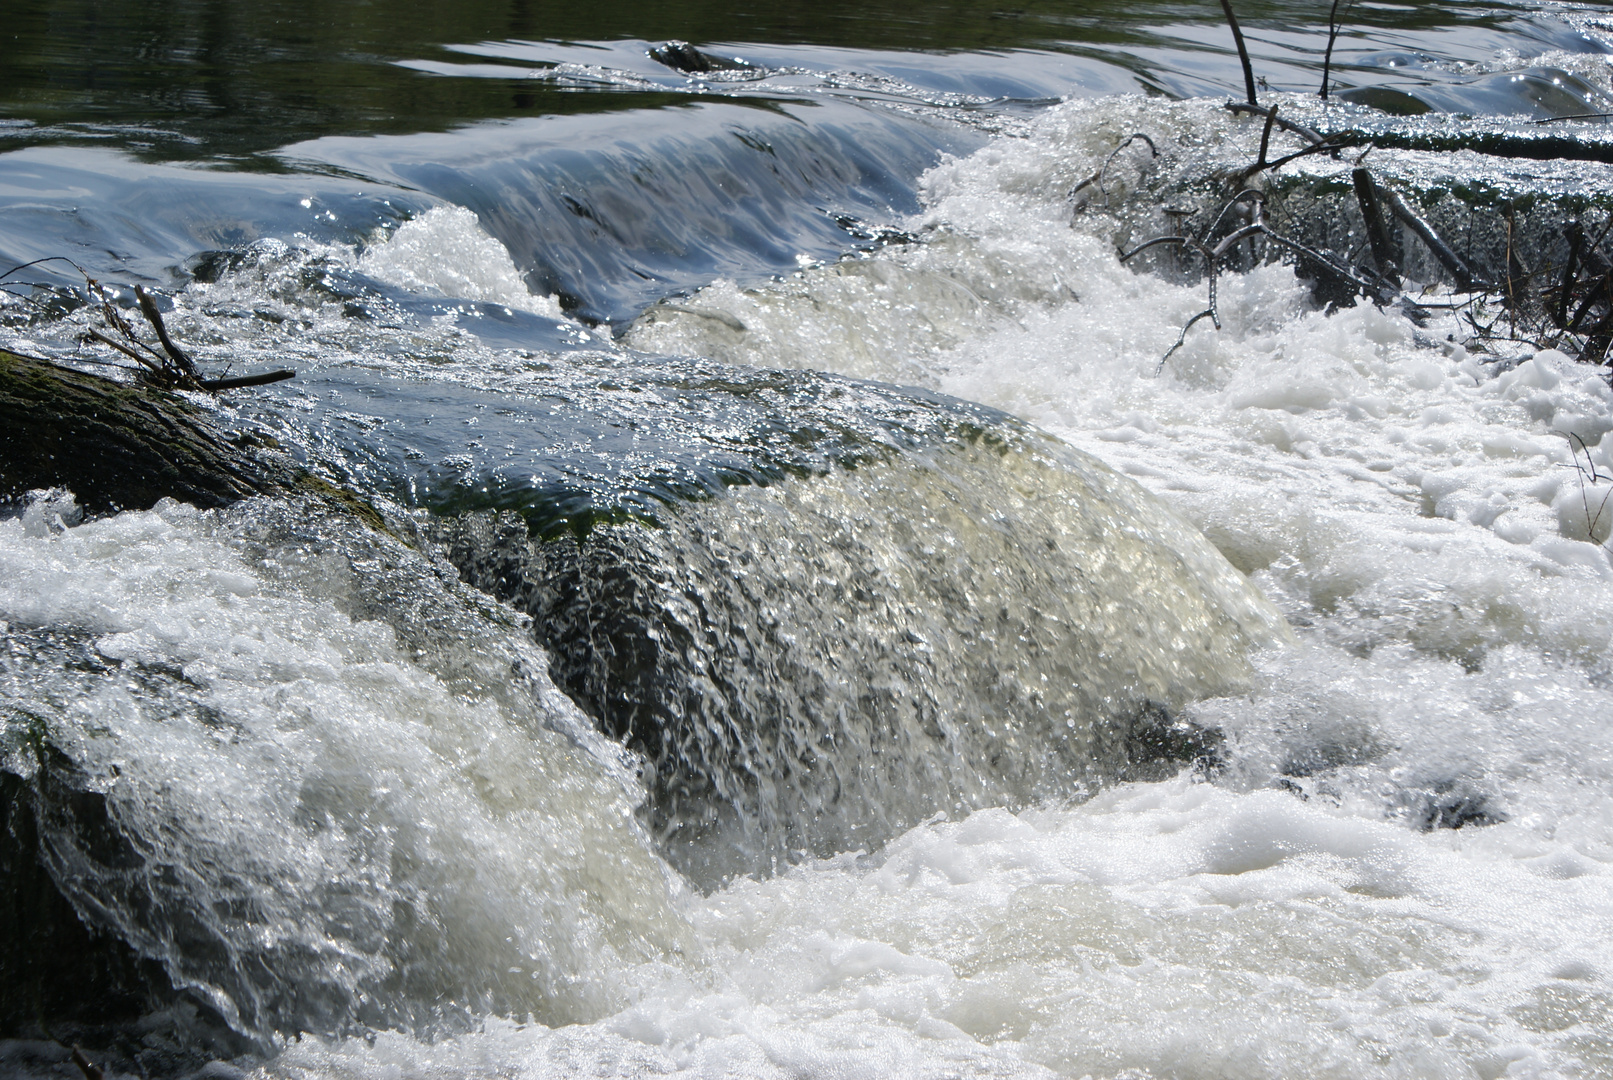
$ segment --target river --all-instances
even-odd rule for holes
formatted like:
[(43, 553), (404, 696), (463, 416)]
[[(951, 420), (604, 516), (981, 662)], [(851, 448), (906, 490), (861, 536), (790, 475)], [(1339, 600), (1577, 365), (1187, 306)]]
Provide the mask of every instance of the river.
[[(1207, 320), (1205, 277), (1185, 257), (1123, 264), (1118, 250), (1169, 229), (1162, 199), (1198, 200), (1257, 151), (1262, 123), (1222, 107), (1245, 87), (1219, 4), (854, 5), (618, 4), (584, 12), (515, 0), (409, 5), (185, 2), (152, 7), (22, 1), (0, 19), (0, 274), (0, 347), (90, 367), (121, 359), (83, 336), (107, 328), (86, 276), (134, 320), (133, 285), (151, 288), (174, 334), (209, 373), (295, 368), (295, 379), (197, 400), (222, 425), (375, 503), (379, 532), (327, 502), (265, 497), (210, 511), (172, 502), (95, 517), (60, 490), (0, 503), (0, 747), (12, 907), (0, 915), (0, 1072), (68, 1076), (73, 1042), (116, 1075), (283, 1078), (410, 1077), (1613, 1077), (1613, 443), (1608, 369), (1479, 330), (1458, 308), (1324, 304), (1288, 259), (1250, 259), (1218, 275)], [(1380, 124), (1372, 166), (1480, 205), (1503, 191), (1526, 259), (1560, 241), (1555, 206), (1598, 228), (1613, 214), (1601, 118), (1613, 96), (1613, 22), (1590, 6), (1446, 3), (1349, 5), (1331, 61), (1332, 104), (1316, 100), (1328, 35), (1326, 4), (1238, 4), (1262, 98), (1317, 126)], [(1523, 160), (1475, 151), (1568, 130), (1583, 161)], [(1347, 179), (1350, 165), (1315, 154), (1283, 174)]]

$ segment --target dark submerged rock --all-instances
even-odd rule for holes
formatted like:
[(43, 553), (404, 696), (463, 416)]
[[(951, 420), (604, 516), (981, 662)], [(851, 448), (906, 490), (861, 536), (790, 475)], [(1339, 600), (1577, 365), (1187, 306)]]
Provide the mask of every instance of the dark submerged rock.
[(0, 879), (6, 882), (5, 896), (0, 899), (0, 969), (8, 974), (0, 983), (0, 1030), (42, 1036), (38, 1022), (49, 1017), (51, 1029), (79, 1039), (101, 1027), (129, 1023), (172, 1000), (175, 992), (158, 963), (140, 958), (121, 939), (89, 931), (41, 863), (41, 820), (76, 833), (87, 846), (116, 857), (123, 842), (107, 820), (103, 797), (85, 789), (74, 765), (55, 748), (41, 743), (33, 778), (0, 770)]
[[(907, 397), (906, 439), (844, 446), (807, 466), (835, 425), (828, 405), (811, 431), (780, 424), (734, 485), (652, 505), (638, 500), (632, 514), (572, 514), (587, 527), (556, 531), (546, 492), (521, 514), (461, 505), (461, 515), (422, 521), (425, 538), (471, 583), (530, 614), (557, 684), (610, 735), (640, 756), (646, 790), (645, 822), (670, 862), (703, 886), (737, 873), (762, 873), (803, 856), (871, 848), (934, 813), (1080, 796), (1113, 781), (1164, 778), (1195, 762), (1214, 763), (1218, 736), (1172, 715), (1182, 702), (1242, 686), (1245, 647), (1268, 631), (1240, 576), (1224, 594), (1211, 584), (1224, 560), (1198, 563), (1200, 538), (1156, 513), (1144, 495), (1091, 461), (1002, 415)], [(488, 486), (485, 500), (504, 510), (510, 490)], [(1167, 644), (1167, 628), (1187, 636)]]
[(701, 50), (684, 41), (672, 40), (649, 51), (649, 57), (676, 71), (687, 74), (701, 74), (719, 71), (743, 71), (754, 70), (752, 66), (740, 60), (721, 57)]
[[(23, 735), (0, 748), (0, 881), (5, 883), (0, 910), (0, 1033), (12, 1038), (59, 1040), (63, 1045), (82, 1044), (97, 1064), (114, 1072), (166, 1075), (192, 1071), (215, 1059), (238, 1057), (254, 1049), (203, 1001), (174, 983), (161, 961), (142, 955), (97, 916), (96, 902), (82, 895), (78, 904), (68, 896), (84, 864), (125, 869), (140, 865), (145, 857), (110, 814), (106, 798), (72, 759), (52, 742), (44, 719), (10, 707), (0, 710), (0, 732)], [(99, 657), (86, 634), (35, 631), (21, 634), (22, 647), (92, 676), (118, 675), (118, 668)]]
[(1132, 715), (1117, 721), (1107, 730), (1106, 737), (1119, 743), (1113, 755), (1118, 761), (1116, 779), (1128, 781), (1158, 781), (1177, 774), (1184, 766), (1209, 771), (1223, 763), (1224, 734), (1217, 729), (1204, 727), (1184, 717), (1177, 716), (1164, 703), (1149, 701)]
[[(1082, 470), (1064, 447), (999, 413), (932, 395), (827, 376), (647, 362), (624, 379), (619, 365), (500, 404), (528, 446), (589, 444), (595, 456), (567, 453), (547, 480), (495, 453), (437, 484), (431, 461), (421, 467), (417, 504), (443, 513), (393, 525), (452, 558), (442, 569), (530, 612), (556, 681), (604, 731), (636, 751), (645, 765), (646, 819), (671, 861), (707, 885), (735, 873), (762, 872), (805, 854), (873, 847), (928, 814), (1087, 792), (1114, 779), (1153, 779), (1214, 756), (1214, 736), (1173, 719), (1170, 707), (1221, 683), (1130, 677), (1132, 616), (1079, 600), (1088, 578), (1132, 584), (1171, 562), (1171, 544), (1193, 545), (1106, 470)], [(91, 512), (132, 509), (168, 496), (217, 507), (251, 494), (318, 493), (320, 512), (387, 527), (363, 502), (214, 427), (205, 411), (182, 399), (7, 356), (8, 400), (15, 446), (36, 426), (65, 451), (4, 457), (7, 494), (48, 486), (83, 491)], [(28, 966), (59, 950), (85, 971), (84, 996), (113, 1019), (163, 1012), (207, 1031), (207, 1013), (185, 995), (183, 956), (156, 969), (95, 914), (91, 884), (123, 881), (118, 860), (142, 858), (62, 755), (41, 743), (43, 768), (5, 767), (6, 865), (23, 867), (32, 906), (5, 925), (7, 963)], [(355, 619), (387, 619), (407, 645), (441, 636), (433, 621), (457, 609), (339, 529), (329, 530), (354, 576), (337, 602)], [(373, 1018), (347, 1000), (305, 1000), (300, 984), (266, 996), (244, 1032), (335, 1031)], [(325, 534), (301, 500), (277, 497), (263, 543), (317, 548)], [(55, 994), (45, 1009), (14, 999), (0, 1013), (8, 1031), (29, 1032), (29, 1009), (55, 1026), (77, 1022), (70, 975), (33, 994)], [(1245, 638), (1212, 615), (1182, 632), (1186, 653), (1239, 660)], [(112, 458), (71, 442), (87, 423), (117, 428), (125, 419), (143, 438), (116, 432)], [(163, 914), (164, 942), (204, 960), (218, 940), (175, 930), (181, 911)], [(482, 398), (453, 397), (429, 402), (495, 417)], [(76, 662), (97, 679), (138, 675), (101, 671), (87, 639)], [(440, 670), (440, 676), (486, 687), (487, 671)], [(248, 972), (224, 996), (246, 1002), (259, 977)], [(1137, 529), (1155, 536), (1145, 557), (1125, 546)], [(89, 859), (75, 880), (53, 850)], [(1155, 592), (1186, 603), (1173, 579), (1159, 578)], [(413, 1023), (403, 1012), (375, 1015), (375, 1026)], [(388, 433), (373, 434), (376, 461), (389, 459)], [(1017, 504), (1010, 521), (988, 511), (1005, 498)], [(500, 692), (523, 692), (506, 663)], [(270, 957), (269, 981), (295, 966)], [(1079, 508), (1100, 503), (1111, 508), (1091, 519)]]

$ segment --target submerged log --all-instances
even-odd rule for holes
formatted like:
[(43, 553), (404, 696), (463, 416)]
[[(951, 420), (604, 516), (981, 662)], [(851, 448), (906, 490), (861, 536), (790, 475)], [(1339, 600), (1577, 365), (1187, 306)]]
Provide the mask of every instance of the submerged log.
[(211, 423), (206, 412), (177, 395), (65, 368), (48, 361), (0, 350), (0, 499), (14, 499), (35, 488), (71, 488), (82, 507), (94, 514), (148, 508), (166, 496), (206, 508), (223, 506), (249, 496), (284, 490), (296, 484), (296, 471), (287, 464), (258, 456), (233, 443)]

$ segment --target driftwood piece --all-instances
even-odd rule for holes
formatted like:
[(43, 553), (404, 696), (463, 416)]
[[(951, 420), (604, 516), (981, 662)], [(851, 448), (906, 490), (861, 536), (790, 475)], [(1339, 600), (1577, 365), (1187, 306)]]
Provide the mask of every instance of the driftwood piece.
[(70, 487), (82, 507), (92, 513), (148, 508), (166, 496), (206, 508), (226, 505), (248, 496), (287, 489), (296, 481), (290, 466), (263, 460), (230, 443), (201, 410), (177, 395), (64, 368), (40, 359), (0, 350), (0, 499), (15, 498), (34, 488)]

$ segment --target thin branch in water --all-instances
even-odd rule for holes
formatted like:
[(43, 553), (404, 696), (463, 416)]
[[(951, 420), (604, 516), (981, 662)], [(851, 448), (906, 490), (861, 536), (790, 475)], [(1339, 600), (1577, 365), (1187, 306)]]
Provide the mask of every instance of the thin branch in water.
[(1497, 339), (1500, 335), (1494, 333), (1493, 329), (1499, 318), (1494, 319), (1488, 324), (1481, 324), (1475, 312), (1470, 307), (1461, 314), (1474, 329), (1481, 339), (1490, 340)]
[[(1257, 162), (1238, 176), (1239, 183), (1245, 183), (1257, 173), (1263, 170), (1273, 171), (1297, 159), (1321, 153), (1330, 153), (1354, 145), (1350, 140), (1316, 143), (1263, 164)], [(1355, 133), (1348, 133), (1352, 139)]]
[(1515, 207), (1508, 203), (1504, 217), (1506, 242), (1505, 256), (1506, 260), (1505, 277), (1503, 282), (1506, 305), (1514, 334), (1516, 335), (1518, 317), (1526, 296), (1526, 288), (1529, 277), (1518, 256), (1515, 245)]
[(1307, 264), (1346, 285), (1357, 294), (1370, 298), (1374, 303), (1387, 304), (1400, 295), (1398, 284), (1386, 278), (1374, 283), (1340, 264), (1338, 260), (1281, 234), (1265, 220), (1265, 195), (1256, 189), (1246, 189), (1227, 204), (1204, 235), (1211, 236), (1234, 206), (1249, 203), (1250, 222), (1234, 229), (1210, 248), (1205, 240), (1188, 236), (1169, 235), (1152, 238), (1119, 255), (1122, 263), (1151, 248), (1162, 247), (1193, 250), (1203, 258), (1207, 269), (1209, 298), (1208, 307), (1184, 324), (1176, 342), (1162, 357), (1155, 372), (1159, 374), (1170, 357), (1185, 344), (1186, 333), (1203, 318), (1210, 318), (1217, 331), (1221, 328), (1217, 304), (1220, 261), (1242, 241), (1262, 237), (1297, 256)]
[(1217, 307), (1217, 257), (1195, 238), (1184, 236), (1165, 236), (1148, 240), (1127, 252), (1120, 253), (1120, 261), (1124, 262), (1143, 251), (1156, 246), (1171, 245), (1193, 249), (1205, 259), (1209, 274), (1208, 307), (1195, 315), (1182, 327), (1177, 340), (1161, 358), (1156, 368), (1155, 375), (1160, 374), (1170, 357), (1184, 345), (1187, 331), (1204, 318), (1209, 318), (1217, 331), (1221, 328)]
[(1349, 8), (1353, 6), (1354, 0), (1333, 0), (1330, 11), (1328, 40), (1324, 56), (1324, 65), (1319, 95), (1322, 100), (1329, 99), (1329, 88), (1331, 61), (1337, 37), (1342, 27), (1342, 22), (1339, 17), (1340, 13), (1340, 3), (1344, 3), (1344, 14), (1348, 13)]
[(1602, 294), (1606, 293), (1613, 304), (1613, 274), (1603, 276), (1601, 281), (1590, 289), (1566, 328), (1572, 332), (1577, 332), (1587, 316), (1591, 311)]
[(1534, 120), (1535, 124), (1546, 124), (1565, 121), (1593, 119), (1606, 119), (1613, 118), (1613, 113), (1582, 113), (1550, 117)]
[(1365, 166), (1357, 166), (1352, 172), (1352, 182), (1378, 271), (1387, 278), (1399, 278), (1398, 261), (1395, 257), (1392, 242), (1381, 212), (1375, 184)]
[(1154, 238), (1144, 242), (1129, 251), (1120, 254), (1119, 260), (1123, 263), (1143, 251), (1156, 246), (1173, 244), (1195, 248), (1203, 254), (1208, 255), (1197, 241), (1190, 237), (1178, 235), (1169, 235)]
[(58, 261), (65, 262), (84, 276), (88, 276), (76, 262), (64, 256), (49, 256), (33, 260), (16, 266), (0, 275), (0, 281), (24, 269), (50, 262)]
[(43, 290), (60, 292), (65, 290), (60, 286), (45, 282), (27, 281), (20, 280), (0, 284), (0, 290), (8, 291), (13, 295), (25, 300), (30, 298), (25, 293), (13, 291), (19, 289)]
[[(1587, 539), (1593, 543), (1597, 543), (1595, 537), (1602, 515), (1606, 511), (1609, 500), (1613, 497), (1613, 491), (1604, 494), (1594, 518), (1589, 509), (1586, 479), (1588, 475), (1590, 484), (1594, 485), (1603, 480), (1613, 480), (1613, 476), (1604, 476), (1599, 473), (1587, 445), (1577, 433), (1567, 432), (1567, 436), (1577, 447), (1571, 445), (1572, 466), (1579, 475), (1583, 507), (1587, 524)], [(1579, 453), (1584, 453), (1586, 465), (1582, 467), (1579, 462)]]
[(135, 285), (134, 290), (142, 312), (155, 331), (164, 350), (188, 380), (199, 382), (200, 378), (193, 362), (170, 338), (161, 314), (150, 294), (141, 285)]
[(1248, 105), (1258, 105), (1255, 79), (1250, 59), (1242, 32), (1229, 0), (1219, 0), (1232, 33), (1244, 74)]
[(81, 270), (84, 274), (87, 285), (98, 301), (103, 316), (111, 328), (117, 332), (132, 346), (136, 346), (148, 353), (155, 363), (142, 359), (142, 363), (160, 373), (167, 365), (166, 359), (144, 342), (140, 340), (112, 303), (99, 281)]
[[(1313, 144), (1322, 143), (1327, 140), (1313, 129), (1280, 117), (1276, 122), (1278, 127), (1298, 135)], [(1268, 109), (1255, 103), (1229, 101), (1223, 106), (1234, 113), (1248, 113), (1264, 117), (1268, 114)], [(1343, 135), (1354, 135), (1350, 132), (1343, 132), (1329, 138), (1337, 140)]]
[(112, 348), (136, 361), (145, 370), (155, 373), (160, 374), (162, 370), (161, 366), (146, 356), (125, 344), (106, 336), (91, 328), (85, 330), (85, 336)]
[(287, 369), (278, 369), (252, 375), (201, 381), (202, 388), (211, 392), (227, 389), (264, 385), (295, 377), (295, 371)]
[(1580, 248), (1584, 238), (1583, 228), (1580, 222), (1574, 220), (1565, 230), (1569, 245), (1558, 290), (1557, 301), (1552, 310), (1553, 321), (1558, 328), (1565, 330), (1568, 326), (1568, 310), (1573, 288), (1577, 281)]
[[(156, 383), (166, 388), (179, 387), (211, 393), (226, 389), (263, 385), (294, 377), (295, 371), (280, 369), (254, 375), (213, 379), (203, 378), (192, 360), (172, 339), (154, 299), (142, 286), (136, 285), (134, 289), (142, 313), (157, 335), (166, 355), (160, 354), (140, 339), (119, 315), (97, 281), (86, 276), (86, 281), (100, 298), (102, 309), (109, 323), (127, 340), (128, 344), (118, 342), (91, 329), (86, 332), (88, 336), (119, 351), (139, 362), (151, 375)], [(151, 360), (136, 350), (136, 346), (150, 354)]]
[[(1224, 205), (1216, 217), (1202, 235), (1208, 242), (1208, 237), (1214, 234), (1230, 211), (1253, 198), (1263, 208), (1263, 196), (1261, 192), (1251, 188), (1245, 188)], [(1256, 214), (1262, 213), (1262, 209), (1256, 209)]]
[(105, 1080), (105, 1075), (102, 1069), (91, 1062), (84, 1054), (79, 1046), (76, 1044), (71, 1047), (71, 1059), (74, 1064), (81, 1072), (85, 1080)]
[[(64, 262), (82, 276), (94, 302), (98, 303), (109, 326), (125, 338), (128, 344), (119, 343), (92, 330), (87, 335), (110, 346), (137, 361), (142, 368), (159, 377), (165, 377), (167, 364), (164, 358), (139, 339), (118, 313), (98, 280), (90, 276), (86, 270), (72, 259), (62, 256), (47, 256), (16, 266), (0, 275), (0, 281), (27, 268), (53, 262)], [(33, 287), (55, 288), (35, 283)], [(144, 355), (136, 349), (145, 351), (149, 356)], [(25, 284), (13, 281), (12, 285)]]
[(1086, 188), (1095, 184), (1104, 198), (1104, 207), (1108, 207), (1109, 194), (1103, 182), (1107, 170), (1119, 153), (1137, 139), (1146, 143), (1151, 153), (1151, 158), (1159, 158), (1159, 152), (1153, 140), (1146, 133), (1138, 132), (1130, 135), (1115, 147), (1105, 159), (1098, 170), (1074, 186), (1066, 196), (1067, 200), (1073, 200), (1076, 195)]
[(1142, 251), (1156, 246), (1169, 245), (1191, 248), (1205, 259), (1208, 270), (1208, 306), (1190, 319), (1182, 327), (1177, 340), (1161, 358), (1156, 367), (1155, 376), (1160, 375), (1170, 357), (1184, 345), (1187, 332), (1202, 319), (1209, 318), (1216, 330), (1221, 330), (1217, 306), (1218, 286), (1218, 262), (1221, 252), (1212, 252), (1195, 238), (1182, 236), (1166, 236), (1152, 239), (1119, 256), (1123, 263)]
[(1161, 374), (1170, 357), (1184, 345), (1186, 333), (1197, 323), (1205, 318), (1210, 318), (1215, 329), (1220, 330), (1221, 328), (1214, 305), (1214, 288), (1215, 278), (1211, 277), (1211, 300), (1212, 306), (1193, 316), (1182, 328), (1177, 340), (1160, 359), (1156, 368), (1155, 375)]
[(1432, 228), (1420, 215), (1416, 213), (1399, 193), (1390, 188), (1380, 186), (1378, 190), (1398, 218), (1413, 230), (1452, 276), (1458, 289), (1467, 293), (1481, 287), (1482, 283), (1466, 264)]
[(160, 353), (141, 339), (121, 316), (98, 281), (80, 269), (90, 289), (99, 300), (102, 313), (108, 323), (125, 341), (121, 344), (93, 330), (87, 331), (89, 336), (137, 360), (149, 371), (151, 380), (163, 388), (178, 386), (193, 390), (205, 389), (194, 365), (170, 338), (154, 302), (143, 287), (136, 285), (134, 290), (143, 315), (156, 331), (166, 353)]
[(1278, 106), (1274, 104), (1268, 111), (1263, 128), (1257, 161), (1257, 171), (1266, 167), (1270, 137), (1274, 125), (1277, 119), (1278, 111)]

